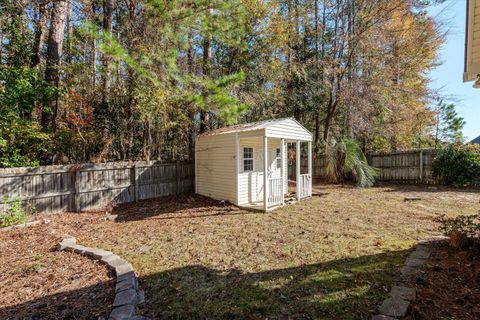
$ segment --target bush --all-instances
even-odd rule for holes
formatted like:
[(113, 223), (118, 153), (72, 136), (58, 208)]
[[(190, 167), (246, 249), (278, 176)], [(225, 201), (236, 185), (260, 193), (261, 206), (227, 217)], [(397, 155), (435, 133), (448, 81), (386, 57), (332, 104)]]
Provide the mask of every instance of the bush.
[(6, 227), (14, 225), (21, 224), (27, 222), (28, 218), (34, 211), (30, 208), (24, 209), (20, 198), (16, 198), (12, 199), (6, 198), (5, 202), (9, 204), (7, 209), (4, 212), (0, 213), (0, 227)]
[(473, 145), (463, 145), (459, 146), (450, 146), (442, 150), (433, 162), (433, 174), (437, 177), (439, 177), (444, 185), (460, 187), (463, 186), (470, 186), (474, 184), (476, 179), (480, 179), (480, 149)]
[(440, 216), (438, 220), (441, 224), (440, 230), (446, 235), (450, 237), (450, 244), (454, 247), (458, 249), (463, 249), (467, 247), (472, 244), (479, 244), (480, 240), (480, 212), (472, 215), (462, 215), (455, 218), (446, 218), (445, 215)]
[(363, 152), (359, 142), (355, 140), (347, 138), (343, 138), (330, 148), (326, 155), (327, 157), (327, 168), (326, 166), (327, 175), (330, 181), (335, 183), (340, 182), (348, 175), (350, 175), (359, 187), (372, 187), (378, 174), (378, 169), (370, 166), (364, 153)]

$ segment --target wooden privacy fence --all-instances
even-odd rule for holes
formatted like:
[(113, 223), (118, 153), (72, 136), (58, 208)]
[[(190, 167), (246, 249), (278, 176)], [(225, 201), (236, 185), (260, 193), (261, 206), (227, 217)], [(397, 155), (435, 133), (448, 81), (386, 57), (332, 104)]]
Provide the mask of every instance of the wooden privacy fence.
[[(431, 149), (419, 149), (417, 150), (397, 151), (377, 153), (367, 153), (367, 159), (369, 164), (379, 169), (378, 181), (397, 183), (416, 183), (435, 184), (439, 182), (433, 177), (432, 166), (433, 161), (439, 150)], [(314, 157), (312, 168), (314, 177), (319, 178), (326, 178), (326, 167), (327, 165), (325, 157)], [(301, 158), (301, 173), (307, 172), (308, 162), (307, 158)], [(293, 165), (289, 165), (289, 179), (295, 180), (295, 162)]]
[(193, 164), (179, 162), (168, 164), (153, 162), (138, 161), (136, 162), (116, 162), (100, 164), (61, 165), (45, 166), (34, 168), (10, 168), (0, 169), (0, 212), (6, 207), (9, 199), (18, 198), (27, 203), (32, 204), (37, 212), (52, 212), (92, 210), (104, 208), (111, 204), (117, 204), (131, 202), (168, 195), (193, 192), (194, 186), (194, 168)]
[(370, 165), (379, 169), (379, 175), (377, 178), (378, 181), (382, 181), (400, 183), (415, 183), (434, 184), (438, 183), (437, 179), (433, 177), (433, 170), (432, 165), (438, 151), (434, 149), (421, 149), (417, 150), (413, 150), (378, 153), (371, 153), (367, 154), (367, 158)]

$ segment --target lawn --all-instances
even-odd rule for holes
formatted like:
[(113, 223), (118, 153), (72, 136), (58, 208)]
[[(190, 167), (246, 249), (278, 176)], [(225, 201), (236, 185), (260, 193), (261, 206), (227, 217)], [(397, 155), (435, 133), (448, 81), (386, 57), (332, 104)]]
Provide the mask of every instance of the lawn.
[[(116, 222), (107, 220), (105, 213), (92, 213), (52, 215), (49, 227), (59, 236), (67, 233), (76, 236), (80, 243), (110, 250), (130, 261), (139, 275), (142, 287), (146, 292), (146, 304), (141, 311), (144, 315), (154, 318), (189, 319), (193, 318), (250, 319), (320, 318), (331, 319), (366, 319), (376, 311), (378, 303), (385, 297), (406, 255), (415, 244), (417, 239), (438, 234), (435, 218), (438, 214), (454, 215), (473, 213), (478, 210), (479, 192), (472, 190), (452, 190), (434, 187), (389, 186), (366, 189), (360, 189), (349, 186), (320, 186), (316, 185), (313, 198), (268, 213), (248, 212), (203, 197), (191, 195), (161, 198), (117, 207), (112, 213), (118, 215)], [(405, 201), (405, 197), (419, 197), (417, 201)], [(44, 225), (32, 228), (48, 228)]]

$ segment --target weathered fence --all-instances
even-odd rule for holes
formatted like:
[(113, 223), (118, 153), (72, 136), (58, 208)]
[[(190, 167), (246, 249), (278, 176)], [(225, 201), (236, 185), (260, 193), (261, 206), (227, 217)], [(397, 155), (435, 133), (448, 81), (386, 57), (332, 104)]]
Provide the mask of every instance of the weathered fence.
[(0, 169), (0, 210), (4, 209), (9, 199), (16, 198), (33, 205), (37, 212), (52, 212), (94, 210), (104, 208), (110, 204), (116, 204), (139, 201), (140, 200), (173, 194), (193, 192), (194, 168), (192, 164), (184, 163), (165, 164), (156, 162), (136, 161), (138, 162), (116, 162), (100, 164), (61, 165), (45, 166), (34, 168), (10, 168)]
[(367, 154), (367, 158), (370, 165), (379, 169), (379, 175), (377, 178), (378, 181), (382, 181), (398, 183), (415, 183), (434, 184), (438, 182), (433, 176), (432, 162), (439, 151), (432, 149), (420, 149), (416, 150), (399, 151), (380, 153), (373, 153)]
[[(396, 151), (377, 153), (367, 153), (367, 159), (369, 164), (379, 169), (378, 181), (397, 183), (417, 183), (434, 184), (438, 181), (433, 177), (432, 170), (432, 163), (438, 151), (434, 149), (417, 149), (419, 150)], [(326, 178), (326, 159), (322, 157), (314, 157), (312, 168), (314, 177), (319, 178)], [(301, 158), (301, 173), (307, 172), (308, 162), (307, 158)], [(295, 180), (295, 163), (289, 167), (289, 179)]]

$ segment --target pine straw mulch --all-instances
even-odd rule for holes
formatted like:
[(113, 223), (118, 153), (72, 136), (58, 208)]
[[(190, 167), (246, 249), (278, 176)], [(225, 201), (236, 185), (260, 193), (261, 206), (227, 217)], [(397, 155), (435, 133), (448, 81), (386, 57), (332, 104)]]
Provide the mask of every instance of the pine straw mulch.
[(56, 221), (51, 223), (7, 231), (0, 231), (0, 319), (100, 319), (109, 315), (114, 297), (114, 289), (113, 274), (103, 265), (98, 262), (74, 253), (56, 251), (55, 247), (64, 234), (55, 227)]
[(419, 319), (459, 319), (466, 320), (480, 319), (480, 252), (479, 248), (472, 248), (465, 251), (459, 251), (448, 245), (448, 242), (443, 242), (432, 245), (432, 254), (429, 262), (424, 266), (419, 274), (410, 280), (412, 286), (417, 289), (417, 300), (412, 305), (412, 310), (410, 314), (406, 319), (410, 320)]

